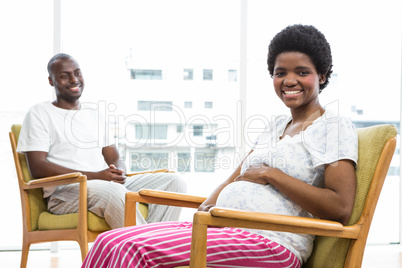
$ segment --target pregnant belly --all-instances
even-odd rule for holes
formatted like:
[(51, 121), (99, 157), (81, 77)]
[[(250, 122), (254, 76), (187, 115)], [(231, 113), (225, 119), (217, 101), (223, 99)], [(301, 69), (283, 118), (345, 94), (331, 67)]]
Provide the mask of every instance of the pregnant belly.
[(274, 206), (277, 202), (277, 197), (272, 193), (276, 191), (272, 189), (272, 186), (259, 184), (246, 181), (237, 181), (239, 182), (234, 182), (226, 186), (221, 192), (218, 198), (216, 206), (237, 209), (255, 211), (272, 213), (274, 211), (270, 207)]
[(271, 185), (265, 185), (244, 181), (237, 181), (239, 182), (234, 182), (226, 186), (221, 192), (218, 198), (216, 206), (244, 210), (268, 213), (284, 215), (302, 215), (307, 216), (305, 212), (297, 205), (283, 195)]

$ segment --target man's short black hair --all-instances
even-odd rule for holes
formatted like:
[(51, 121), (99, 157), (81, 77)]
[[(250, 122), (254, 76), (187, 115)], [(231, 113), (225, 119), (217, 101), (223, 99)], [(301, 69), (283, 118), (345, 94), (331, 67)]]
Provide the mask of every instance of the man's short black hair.
[(59, 53), (55, 55), (49, 60), (47, 67), (47, 71), (48, 69), (49, 76), (51, 76), (52, 69), (52, 65), (56, 60), (60, 59), (64, 59), (66, 58), (71, 59), (73, 58), (69, 55), (64, 53)]
[(298, 25), (292, 25), (287, 27), (276, 35), (272, 40), (269, 46), (267, 64), (268, 62), (268, 69), (271, 76), (273, 75), (275, 62), (278, 55), (284, 52), (300, 52), (309, 56), (315, 66), (318, 73), (326, 76), (326, 81), (322, 84), (320, 84), (320, 92), (328, 85), (332, 70), (332, 58), (330, 46), (324, 35), (313, 26), (311, 26), (296, 24)]

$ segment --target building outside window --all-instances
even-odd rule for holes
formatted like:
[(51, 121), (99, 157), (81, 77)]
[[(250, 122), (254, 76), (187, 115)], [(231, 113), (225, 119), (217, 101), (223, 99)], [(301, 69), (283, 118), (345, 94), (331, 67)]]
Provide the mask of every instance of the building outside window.
[(156, 124), (152, 125), (146, 124), (136, 124), (135, 127), (135, 132), (136, 138), (137, 140), (144, 139), (149, 140), (147, 139), (158, 140), (166, 140), (167, 138), (167, 128), (168, 128), (167, 124)]
[(214, 169), (215, 163), (215, 152), (212, 150), (207, 150), (209, 151), (204, 150), (200, 150), (195, 152), (195, 156), (194, 169), (197, 172), (214, 172), (215, 168)]
[(204, 104), (204, 108), (208, 109), (212, 109), (213, 107), (213, 102), (205, 102)]
[(156, 70), (138, 69), (131, 69), (131, 79), (146, 80), (162, 80), (162, 70)]
[(184, 69), (183, 74), (183, 80), (193, 80), (193, 69), (186, 69), (188, 68)]
[(130, 155), (130, 166), (131, 172), (141, 171), (148, 170), (164, 169), (168, 168), (169, 156), (167, 152), (132, 152)]
[(172, 101), (138, 101), (137, 103), (137, 107), (139, 111), (166, 111), (171, 112), (172, 110)]
[(216, 135), (212, 135), (210, 136), (206, 136), (207, 144), (208, 146), (213, 147), (211, 146), (216, 146), (217, 135), (216, 137)]
[(203, 69), (203, 80), (213, 80), (213, 70), (211, 69)]
[(177, 153), (177, 171), (180, 172), (190, 172), (191, 168), (191, 152), (179, 152), (181, 153)]
[(184, 108), (192, 108), (192, 102), (188, 101), (184, 102)]
[(229, 69), (228, 72), (228, 81), (232, 82), (236, 82), (237, 80), (237, 70), (231, 69)]
[(202, 136), (203, 134), (203, 126), (201, 125), (194, 125), (193, 128), (193, 136)]

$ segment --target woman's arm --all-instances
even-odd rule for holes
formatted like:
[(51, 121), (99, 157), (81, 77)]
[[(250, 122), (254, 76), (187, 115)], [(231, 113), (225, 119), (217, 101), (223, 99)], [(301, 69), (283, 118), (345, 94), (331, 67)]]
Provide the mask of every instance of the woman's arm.
[(346, 225), (351, 215), (354, 203), (356, 184), (356, 178), (354, 165), (352, 161), (348, 160), (341, 160), (325, 166), (325, 188), (319, 188), (308, 184), (286, 174), (276, 168), (272, 168), (264, 164), (250, 167), (246, 172), (235, 179), (236, 181), (241, 180), (250, 181), (263, 184), (271, 184), (293, 201), (312, 214), (323, 219), (334, 220)]

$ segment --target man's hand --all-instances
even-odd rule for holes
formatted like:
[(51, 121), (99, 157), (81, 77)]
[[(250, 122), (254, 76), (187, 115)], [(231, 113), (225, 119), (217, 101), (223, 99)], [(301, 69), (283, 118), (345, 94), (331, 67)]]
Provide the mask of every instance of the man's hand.
[[(125, 170), (125, 166), (124, 162), (120, 159), (118, 151), (114, 144), (110, 146), (104, 147), (102, 150), (102, 154), (105, 160), (105, 161), (109, 166), (109, 168), (105, 170), (101, 171), (102, 172), (107, 174), (101, 174), (106, 177), (100, 177), (100, 179), (111, 181), (113, 181), (117, 183), (124, 184), (126, 179)], [(116, 166), (118, 167), (120, 168), (116, 168)]]
[(117, 183), (124, 184), (126, 179), (125, 172), (124, 170), (119, 169), (114, 166), (116, 165), (111, 164), (108, 168), (99, 172), (99, 178), (103, 180), (112, 181)]

